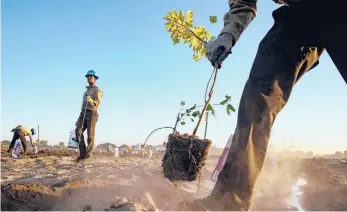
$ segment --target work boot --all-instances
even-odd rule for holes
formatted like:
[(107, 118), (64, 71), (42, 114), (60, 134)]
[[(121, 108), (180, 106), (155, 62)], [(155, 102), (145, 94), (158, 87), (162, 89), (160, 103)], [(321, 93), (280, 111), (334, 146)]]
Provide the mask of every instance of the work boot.
[(94, 149), (94, 142), (90, 142), (92, 141), (89, 139), (88, 140), (88, 146), (86, 150), (86, 154), (85, 159), (87, 159), (91, 157), (93, 153)]
[(81, 146), (80, 147), (80, 155), (76, 158), (76, 162), (78, 162), (84, 159), (85, 157), (86, 150), (85, 147)]
[(89, 144), (86, 151), (85, 158), (85, 159), (89, 159), (92, 155), (94, 150), (94, 144)]
[(85, 160), (89, 159), (92, 155), (92, 153), (87, 153), (84, 158)]
[(82, 154), (81, 154), (75, 159), (77, 163), (78, 162), (79, 162), (85, 158), (86, 157)]
[(79, 162), (84, 159), (82, 156), (78, 156), (75, 160), (77, 162)]
[(9, 148), (7, 151), (7, 153), (10, 153), (12, 150), (12, 148)]

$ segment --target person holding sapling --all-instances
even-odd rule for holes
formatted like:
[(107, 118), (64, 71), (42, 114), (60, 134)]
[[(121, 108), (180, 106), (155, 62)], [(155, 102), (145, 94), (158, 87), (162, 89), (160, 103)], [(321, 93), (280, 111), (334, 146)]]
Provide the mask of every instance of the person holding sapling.
[[(192, 209), (206, 210), (201, 205), (213, 210), (249, 210), (255, 183), (259, 174), (262, 169), (273, 124), (277, 115), (284, 107), (288, 101), (294, 86), (304, 74), (318, 65), (319, 56), (326, 50), (347, 84), (347, 23), (347, 14), (344, 10), (347, 6), (347, 0), (332, 0), (328, 1), (318, 0), (279, 0), (274, 2), (283, 4), (273, 12), (274, 24), (259, 44), (258, 50), (241, 98), (238, 114), (238, 119), (231, 147), (224, 166), (219, 176), (215, 186), (209, 197), (189, 203)], [(220, 69), (223, 62), (231, 52), (232, 47), (236, 44), (243, 32), (256, 16), (257, 8), (257, 0), (229, 0), (230, 10), (224, 15), (224, 27), (216, 40), (209, 42), (206, 46), (206, 54), (213, 67), (217, 64)], [(224, 71), (232, 71), (236, 73), (241, 70), (233, 70), (231, 66)]]
[(11, 130), (12, 133), (13, 131), (13, 138), (7, 151), (9, 153), (11, 152), (17, 140), (20, 139), (21, 142), (23, 147), (24, 153), (25, 153), (27, 149), (26, 140), (25, 136), (28, 136), (30, 140), (31, 145), (33, 149), (33, 152), (36, 154), (38, 150), (36, 145), (35, 147), (32, 136), (36, 134), (35, 129), (33, 129), (33, 128), (29, 130), (29, 129), (22, 126), (23, 125), (18, 125), (18, 126)]
[[(98, 77), (93, 69), (87, 72), (86, 77), (89, 85), (83, 96), (83, 100), (80, 115), (76, 123), (76, 139), (79, 144), (80, 155), (76, 159), (77, 162), (84, 159), (88, 159), (92, 155), (94, 148), (94, 140), (96, 123), (98, 119), (99, 115), (97, 110), (100, 104), (103, 93), (102, 89), (96, 86), (96, 81)], [(86, 147), (83, 134), (87, 128), (88, 137), (87, 142), (88, 140), (88, 147)]]

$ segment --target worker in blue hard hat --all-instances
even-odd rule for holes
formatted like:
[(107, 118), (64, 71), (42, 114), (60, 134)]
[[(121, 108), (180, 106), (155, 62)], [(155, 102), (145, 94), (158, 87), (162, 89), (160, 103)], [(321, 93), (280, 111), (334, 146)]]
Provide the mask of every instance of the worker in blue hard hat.
[[(78, 161), (89, 158), (92, 154), (94, 149), (94, 140), (96, 123), (98, 119), (99, 115), (97, 111), (99, 107), (103, 93), (102, 89), (96, 86), (96, 80), (99, 78), (94, 70), (89, 70), (85, 76), (87, 79), (89, 85), (83, 96), (81, 111), (78, 119), (76, 123), (76, 130), (75, 128), (76, 135), (76, 139), (79, 144), (79, 148), (80, 154), (76, 160)], [(87, 139), (88, 147), (85, 143), (83, 133), (87, 129)]]
[(14, 133), (14, 134), (8, 150), (7, 152), (10, 153), (12, 150), (15, 144), (16, 140), (20, 139), (23, 147), (24, 153), (25, 153), (27, 149), (26, 140), (25, 136), (28, 136), (33, 149), (33, 152), (37, 153), (38, 150), (33, 141), (33, 140), (32, 136), (36, 134), (35, 129), (33, 129), (33, 128), (29, 130), (29, 129), (22, 126), (23, 125), (19, 125), (10, 131)]

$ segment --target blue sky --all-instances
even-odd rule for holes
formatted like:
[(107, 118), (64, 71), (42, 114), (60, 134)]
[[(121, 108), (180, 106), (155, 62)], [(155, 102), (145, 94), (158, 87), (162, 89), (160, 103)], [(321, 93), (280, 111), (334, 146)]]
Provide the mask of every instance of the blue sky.
[[(2, 11), (1, 118), (1, 139), (12, 139), (10, 130), (19, 123), (31, 128), (40, 125), (40, 139), (48, 140), (52, 144), (62, 141), (68, 142), (69, 133), (79, 115), (83, 93), (87, 84), (84, 76), (89, 69), (95, 69), (100, 78), (97, 83), (105, 91), (99, 111), (99, 119), (96, 130), (96, 144), (106, 142), (135, 144), (144, 141), (148, 134), (157, 127), (173, 125), (182, 100), (189, 105), (203, 102), (205, 86), (212, 69), (206, 58), (198, 62), (192, 61), (192, 51), (187, 45), (181, 44), (174, 46), (164, 26), (163, 16), (172, 9), (194, 11), (196, 24), (205, 26), (214, 35), (218, 35), (222, 27), (222, 17), (228, 9), (227, 0), (162, 1), (158, 0), (146, 1), (87, 0), (2, 0)], [(298, 148), (306, 151), (311, 149), (319, 153), (347, 150), (347, 133), (345, 120), (347, 120), (347, 87), (326, 52), (321, 59), (321, 64), (301, 80), (295, 88), (288, 104), (278, 116), (274, 125), (271, 142), (276, 148), (283, 147), (283, 141), (290, 141)], [(232, 97), (232, 102), (237, 109), (245, 81), (248, 76), (259, 42), (273, 23), (271, 12), (278, 6), (269, 0), (259, 2), (257, 17), (247, 29), (220, 71), (213, 100), (218, 102), (227, 94)], [(234, 132), (237, 114), (228, 117), (223, 110), (216, 109), (217, 119), (210, 119), (208, 136), (216, 146), (224, 147), (230, 134)], [(154, 135), (148, 142), (152, 144), (162, 143), (170, 131), (164, 130)], [(220, 18), (218, 24), (210, 24), (207, 18), (211, 15), (216, 15)], [(180, 128), (180, 132), (192, 132), (194, 124)], [(203, 136), (203, 125), (198, 134)]]

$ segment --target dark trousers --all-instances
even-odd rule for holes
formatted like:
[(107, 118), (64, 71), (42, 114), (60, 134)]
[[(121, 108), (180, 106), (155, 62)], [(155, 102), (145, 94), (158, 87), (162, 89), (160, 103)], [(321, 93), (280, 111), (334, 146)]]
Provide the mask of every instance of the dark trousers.
[(230, 150), (224, 167), (210, 196), (222, 202), (227, 210), (233, 210), (249, 209), (256, 180), (262, 169), (273, 124), (277, 115), (284, 107), (288, 101), (294, 86), (304, 74), (315, 67), (322, 52), (326, 50), (347, 84), (347, 23), (346, 7), (347, 0), (333, 0), (329, 1), (313, 0), (304, 0), (304, 3), (299, 3), (289, 7), (281, 7), (273, 12), (275, 23), (260, 43), (249, 77), (244, 88), (239, 107), (237, 125)]
[[(94, 149), (94, 140), (96, 123), (98, 119), (98, 115), (97, 111), (95, 111), (87, 110), (85, 115), (84, 122), (82, 123), (84, 112), (82, 110), (78, 119), (76, 129), (75, 128), (77, 142), (79, 143), (80, 157), (90, 156), (92, 153)], [(83, 134), (86, 129), (87, 129), (87, 137), (88, 147), (86, 147)]]
[(12, 140), (9, 147), (9, 151), (11, 151), (12, 150), (14, 146), (16, 141), (19, 139), (20, 139), (25, 153), (27, 148), (26, 143), (26, 139), (24, 134), (22, 130), (18, 129), (17, 128), (14, 132)]

